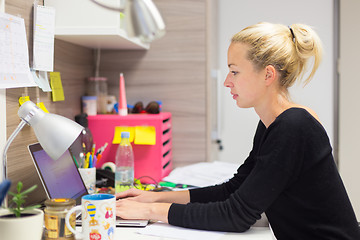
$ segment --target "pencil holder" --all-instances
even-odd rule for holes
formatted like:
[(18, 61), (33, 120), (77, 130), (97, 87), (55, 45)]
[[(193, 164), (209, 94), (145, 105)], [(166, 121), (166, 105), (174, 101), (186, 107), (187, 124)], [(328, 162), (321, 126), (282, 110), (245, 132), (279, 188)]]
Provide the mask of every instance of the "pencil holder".
[(94, 167), (92, 168), (78, 168), (80, 174), (87, 189), (89, 194), (91, 194), (95, 193), (96, 189), (96, 168)]

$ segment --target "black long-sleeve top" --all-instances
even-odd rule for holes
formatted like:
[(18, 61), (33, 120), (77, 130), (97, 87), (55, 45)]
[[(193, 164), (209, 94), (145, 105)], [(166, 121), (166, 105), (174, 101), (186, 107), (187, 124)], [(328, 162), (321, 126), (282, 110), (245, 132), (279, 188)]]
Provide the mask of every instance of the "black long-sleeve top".
[(332, 149), (326, 131), (314, 117), (302, 108), (290, 108), (279, 115), (276, 119), (268, 128), (260, 121), (257, 128), (253, 144), (253, 148), (245, 162), (238, 169), (234, 177), (224, 184), (208, 187), (190, 190), (190, 203), (185, 205), (179, 204), (172, 204), (169, 210), (168, 217), (169, 224), (198, 229), (240, 232), (245, 231), (259, 219), (261, 214), (265, 212), (277, 240), (299, 239), (303, 240), (320, 239), (328, 239), (340, 240), (345, 239), (360, 240), (360, 232), (355, 215), (332, 155)]

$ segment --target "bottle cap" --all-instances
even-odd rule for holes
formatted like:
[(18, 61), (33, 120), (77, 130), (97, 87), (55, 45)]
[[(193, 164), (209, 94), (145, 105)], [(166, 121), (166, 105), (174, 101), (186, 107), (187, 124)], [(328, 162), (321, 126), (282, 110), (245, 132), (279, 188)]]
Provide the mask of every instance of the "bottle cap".
[(130, 137), (130, 133), (125, 131), (126, 132), (121, 132), (121, 138), (129, 138)]
[(56, 207), (65, 206), (75, 206), (76, 202), (74, 199), (64, 198), (56, 198), (54, 199), (48, 199), (45, 201), (45, 205), (48, 206)]

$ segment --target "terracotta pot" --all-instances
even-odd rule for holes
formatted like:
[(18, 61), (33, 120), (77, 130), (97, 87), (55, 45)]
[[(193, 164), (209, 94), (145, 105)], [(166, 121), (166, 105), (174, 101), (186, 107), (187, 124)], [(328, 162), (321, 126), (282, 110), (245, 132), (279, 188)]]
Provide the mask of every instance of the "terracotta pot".
[(1, 239), (12, 240), (41, 240), (43, 232), (44, 214), (42, 210), (36, 209), (25, 211), (23, 216), (19, 218), (13, 217), (3, 217), (6, 215), (11, 215), (12, 213), (6, 209), (0, 209), (0, 231)]

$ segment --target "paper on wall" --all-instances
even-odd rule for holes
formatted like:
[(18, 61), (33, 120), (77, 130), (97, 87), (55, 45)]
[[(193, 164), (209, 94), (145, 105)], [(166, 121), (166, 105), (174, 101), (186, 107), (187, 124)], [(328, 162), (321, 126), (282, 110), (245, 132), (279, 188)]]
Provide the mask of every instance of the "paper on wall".
[(28, 49), (24, 19), (8, 14), (4, 13), (0, 13), (0, 89), (9, 88), (25, 87), (36, 86), (29, 68), (29, 62)]
[(65, 100), (63, 88), (60, 75), (60, 72), (50, 72), (50, 83), (52, 91), (52, 99), (54, 102), (57, 101), (63, 101)]
[(43, 71), (53, 72), (54, 52), (54, 45), (55, 23), (55, 9), (52, 7), (47, 7), (34, 4), (34, 19), (33, 55), (33, 69)]
[(33, 76), (33, 78), (37, 85), (45, 92), (50, 92), (52, 91), (48, 80), (47, 73), (48, 72), (40, 71), (38, 72), (38, 76), (35, 70), (31, 70), (31, 72)]

